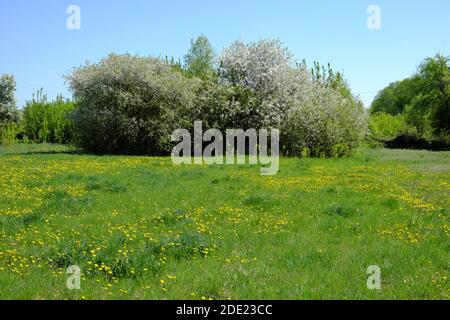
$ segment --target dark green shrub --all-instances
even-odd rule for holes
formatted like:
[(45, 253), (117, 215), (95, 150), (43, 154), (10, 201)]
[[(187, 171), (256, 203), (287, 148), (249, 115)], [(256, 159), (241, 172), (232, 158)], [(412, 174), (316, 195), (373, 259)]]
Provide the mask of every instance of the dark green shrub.
[(343, 205), (337, 204), (333, 204), (332, 206), (328, 207), (325, 211), (328, 215), (344, 217), (349, 217), (357, 213), (359, 211), (358, 210), (350, 206)]
[(393, 149), (412, 149), (421, 150), (444, 151), (450, 151), (450, 142), (443, 140), (433, 140), (429, 141), (423, 138), (412, 135), (402, 134), (391, 140), (385, 142), (385, 147)]
[(402, 114), (393, 115), (383, 112), (378, 113), (370, 114), (369, 121), (369, 126), (370, 138), (375, 139), (382, 139), (395, 138), (400, 134), (408, 131), (408, 126), (406, 122), (405, 116)]

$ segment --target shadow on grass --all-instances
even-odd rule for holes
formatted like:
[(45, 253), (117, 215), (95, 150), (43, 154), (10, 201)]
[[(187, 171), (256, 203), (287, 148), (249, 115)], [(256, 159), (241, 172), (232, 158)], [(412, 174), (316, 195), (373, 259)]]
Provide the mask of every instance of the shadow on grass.
[(72, 155), (75, 154), (84, 154), (81, 149), (68, 145), (46, 144), (32, 144), (18, 143), (16, 144), (6, 145), (0, 146), (0, 155), (43, 155), (66, 154)]
[(81, 150), (74, 150), (72, 151), (26, 151), (6, 152), (0, 152), (0, 155), (7, 155), (11, 156), (18, 155), (55, 155), (59, 154), (76, 155), (83, 155), (87, 154), (85, 153)]
[(3, 154), (7, 155), (48, 155), (61, 154), (76, 155), (87, 154), (80, 150), (75, 150), (73, 151), (34, 151), (24, 152), (6, 153)]

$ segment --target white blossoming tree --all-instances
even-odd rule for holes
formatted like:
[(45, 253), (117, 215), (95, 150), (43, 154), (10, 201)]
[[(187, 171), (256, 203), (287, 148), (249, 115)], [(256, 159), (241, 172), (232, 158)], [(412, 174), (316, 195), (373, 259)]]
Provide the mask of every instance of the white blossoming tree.
[(16, 105), (15, 95), (16, 87), (16, 82), (14, 76), (7, 74), (5, 74), (0, 77), (0, 129), (5, 126), (11, 123), (17, 122), (19, 118), (19, 114)]
[(305, 64), (295, 66), (292, 55), (279, 40), (262, 40), (247, 44), (240, 41), (234, 43), (220, 54), (220, 67), (219, 72), (221, 83), (229, 88), (230, 96), (227, 103), (220, 105), (218, 113), (225, 119), (230, 118), (236, 121), (227, 121), (227, 124), (241, 124), (245, 128), (258, 128), (268, 126), (280, 128), (282, 135), (282, 149), (285, 154), (294, 155), (308, 154), (313, 155), (338, 156), (346, 154), (355, 148), (365, 135), (366, 127), (365, 112), (360, 101), (353, 97), (343, 81), (340, 72), (336, 75), (329, 71), (330, 79), (323, 79), (307, 71)]
[(170, 65), (158, 58), (111, 54), (97, 64), (87, 64), (75, 69), (67, 78), (77, 103), (77, 107), (73, 115), (74, 122), (77, 129), (77, 143), (87, 151), (98, 153), (144, 154), (153, 155), (169, 154), (172, 146), (171, 135), (175, 129), (193, 127), (192, 111), (195, 106), (195, 101), (199, 80), (187, 78), (179, 72), (173, 70)]

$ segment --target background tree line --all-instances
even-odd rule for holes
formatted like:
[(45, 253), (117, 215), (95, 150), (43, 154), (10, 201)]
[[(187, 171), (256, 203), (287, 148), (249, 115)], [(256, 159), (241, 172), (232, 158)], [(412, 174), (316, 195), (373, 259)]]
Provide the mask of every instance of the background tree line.
[(195, 120), (203, 120), (204, 129), (215, 128), (221, 130), (232, 128), (246, 129), (277, 128), (281, 130), (281, 147), (283, 154), (293, 156), (307, 155), (332, 157), (347, 155), (356, 149), (366, 134), (366, 113), (360, 101), (353, 96), (341, 74), (317, 64), (309, 71), (305, 63), (296, 64), (290, 51), (278, 40), (264, 39), (249, 43), (236, 41), (216, 56), (206, 36), (201, 36), (193, 42), (183, 62), (168, 58), (146, 57), (112, 54), (95, 64), (89, 64), (76, 68), (67, 77), (77, 106), (72, 115), (75, 126), (75, 142), (85, 150), (94, 153), (113, 153), (163, 155), (169, 154), (174, 144), (170, 141), (171, 133), (178, 128), (192, 129)]
[(390, 139), (403, 135), (430, 140), (448, 140), (450, 135), (449, 58), (441, 55), (426, 59), (420, 66), (417, 73), (405, 80), (393, 83), (379, 92), (370, 109), (369, 131), (367, 131), (367, 116), (361, 102), (352, 93), (342, 74), (333, 70), (330, 65), (322, 65), (316, 62), (309, 68), (304, 60), (299, 64), (279, 40), (265, 39), (250, 43), (237, 41), (217, 55), (205, 35), (191, 41), (191, 47), (182, 61), (171, 58), (145, 57), (112, 54), (95, 64), (87, 64), (74, 69), (67, 77), (74, 98), (72, 102), (61, 97), (49, 102), (42, 91), (33, 96), (23, 110), (17, 110), (14, 94), (16, 84), (13, 75), (3, 75), (0, 80), (0, 142), (7, 143), (19, 139), (23, 141), (61, 143), (74, 143), (88, 152), (163, 155), (168, 154), (173, 146), (169, 136), (175, 128), (192, 128), (194, 120), (202, 120), (206, 128), (216, 128), (222, 130), (229, 128), (280, 128), (283, 154), (294, 156), (340, 156), (349, 154), (357, 148), (365, 137)]
[(394, 138), (401, 135), (424, 140), (436, 140), (446, 142), (450, 141), (450, 58), (439, 54), (423, 61), (415, 74), (404, 80), (393, 83), (379, 92), (371, 106), (371, 118), (370, 125), (372, 135), (376, 138)]
[(3, 75), (0, 79), (0, 142), (5, 143), (17, 140), (37, 142), (74, 143), (90, 152), (162, 155), (169, 153), (173, 144), (170, 140), (170, 133), (176, 128), (192, 128), (193, 120), (202, 120), (207, 128), (279, 128), (281, 132), (282, 152), (286, 155), (339, 156), (348, 154), (355, 150), (365, 136), (375, 140), (408, 136), (414, 139), (450, 141), (450, 75), (449, 58), (441, 55), (425, 59), (414, 75), (402, 81), (394, 82), (379, 92), (370, 108), (369, 132), (366, 131), (366, 114), (359, 99), (354, 97), (342, 74), (316, 62), (309, 69), (305, 61), (297, 64), (288, 49), (278, 40), (265, 39), (252, 43), (237, 41), (217, 55), (206, 37), (201, 36), (191, 42), (191, 46), (183, 61), (166, 58), (111, 54), (96, 64), (87, 64), (75, 69), (67, 77), (75, 101), (65, 100), (61, 97), (49, 102), (41, 90), (26, 105), (24, 110), (17, 110), (14, 94), (16, 84), (13, 75)]

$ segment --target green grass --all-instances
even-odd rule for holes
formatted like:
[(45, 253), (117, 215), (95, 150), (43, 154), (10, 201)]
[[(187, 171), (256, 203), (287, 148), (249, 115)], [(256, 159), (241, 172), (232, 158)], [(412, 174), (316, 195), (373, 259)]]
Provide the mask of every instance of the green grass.
[[(450, 153), (390, 150), (363, 150), (355, 157), (339, 159), (281, 159), (279, 174), (273, 177), (260, 176), (258, 166), (174, 166), (169, 158), (82, 155), (70, 147), (46, 145), (14, 145), (0, 148), (0, 299), (331, 299), (449, 299), (449, 278)], [(75, 264), (82, 268), (81, 291), (66, 289), (66, 267)], [(371, 265), (379, 265), (382, 272), (382, 290), (368, 290), (366, 269)]]

